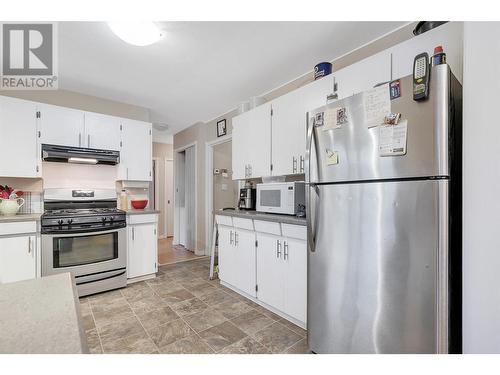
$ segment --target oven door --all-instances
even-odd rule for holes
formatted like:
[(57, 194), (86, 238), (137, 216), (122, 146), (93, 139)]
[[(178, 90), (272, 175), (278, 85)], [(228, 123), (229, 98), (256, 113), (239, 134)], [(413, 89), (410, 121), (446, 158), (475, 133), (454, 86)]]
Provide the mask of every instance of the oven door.
[(121, 228), (117, 229), (105, 230), (79, 233), (60, 233), (42, 234), (42, 276), (65, 272), (70, 272), (77, 278), (94, 275), (96, 276), (90, 278), (97, 278), (100, 273), (116, 270), (125, 270), (126, 266), (126, 228)]

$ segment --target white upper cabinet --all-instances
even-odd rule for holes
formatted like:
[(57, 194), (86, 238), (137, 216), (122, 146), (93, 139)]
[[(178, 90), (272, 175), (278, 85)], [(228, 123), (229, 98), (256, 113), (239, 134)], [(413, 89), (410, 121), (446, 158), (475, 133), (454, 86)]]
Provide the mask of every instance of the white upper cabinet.
[(120, 150), (119, 180), (142, 181), (152, 181), (152, 124), (140, 121), (127, 119), (121, 119), (122, 130), (121, 133), (122, 146)]
[(446, 55), (448, 64), (451, 70), (460, 82), (462, 82), (463, 58), (463, 22), (449, 22), (434, 29), (412, 38), (391, 48), (393, 59), (393, 79), (399, 78), (413, 74), (413, 67), (414, 57), (420, 53), (427, 52), (431, 57), (436, 46), (441, 45)]
[(41, 143), (47, 144), (60, 145), (75, 147), (85, 147), (84, 132), (84, 112), (79, 110), (44, 104), (38, 104), (40, 114), (39, 125), (41, 133)]
[(386, 50), (355, 63), (332, 73), (334, 77), (337, 88), (338, 98), (342, 99), (372, 88), (377, 84), (387, 82), (391, 80), (391, 52)]
[(306, 113), (311, 110), (326, 104), (327, 100), (327, 96), (333, 92), (333, 77), (329, 75), (282, 96), (272, 101), (272, 153), (273, 175), (281, 175), (300, 174), (305, 172), (306, 130), (307, 122), (306, 117)]
[(0, 96), (0, 176), (9, 177), (41, 177), (41, 159), (38, 147), (37, 136), (36, 107), (37, 104), (33, 102)]
[(112, 150), (116, 151), (120, 150), (121, 131), (120, 133), (121, 118), (95, 113), (85, 112), (85, 135), (84, 139), (85, 143), (85, 147), (96, 149)]
[(233, 179), (256, 178), (270, 175), (271, 157), (271, 103), (265, 103), (248, 112), (238, 116), (233, 119), (233, 142), (232, 147), (233, 163)]

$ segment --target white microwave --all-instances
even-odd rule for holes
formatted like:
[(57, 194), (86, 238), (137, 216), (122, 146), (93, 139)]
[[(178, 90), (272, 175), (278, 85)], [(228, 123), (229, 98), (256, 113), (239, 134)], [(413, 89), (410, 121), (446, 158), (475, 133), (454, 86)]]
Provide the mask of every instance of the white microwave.
[(260, 212), (283, 214), (296, 215), (301, 210), (300, 206), (305, 207), (305, 184), (302, 182), (276, 182), (274, 183), (267, 183), (257, 184), (257, 193), (256, 210)]

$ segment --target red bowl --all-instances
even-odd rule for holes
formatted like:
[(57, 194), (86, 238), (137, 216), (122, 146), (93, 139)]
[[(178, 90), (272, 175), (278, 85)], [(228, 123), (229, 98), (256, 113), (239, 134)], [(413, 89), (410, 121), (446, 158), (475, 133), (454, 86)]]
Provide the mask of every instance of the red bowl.
[(143, 209), (147, 206), (148, 202), (148, 200), (131, 200), (131, 204), (134, 209)]

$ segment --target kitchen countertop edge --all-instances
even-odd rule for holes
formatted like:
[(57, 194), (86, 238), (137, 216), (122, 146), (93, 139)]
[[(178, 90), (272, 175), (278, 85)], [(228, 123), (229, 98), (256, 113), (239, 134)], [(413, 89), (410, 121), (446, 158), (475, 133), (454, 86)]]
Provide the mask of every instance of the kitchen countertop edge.
[(215, 215), (229, 216), (257, 220), (276, 222), (287, 224), (298, 225), (306, 226), (307, 223), (306, 218), (301, 218), (294, 216), (283, 215), (263, 213), (258, 212), (254, 211), (248, 211), (240, 212), (236, 210), (222, 210), (218, 211), (215, 211)]
[(0, 215), (0, 223), (10, 222), (14, 222), (35, 221), (40, 221), (41, 215), (43, 214), (39, 213), (27, 213), (25, 214), (20, 214), (9, 216), (4, 215)]
[(132, 210), (134, 209), (125, 211), (127, 215), (133, 215), (150, 214), (160, 214), (160, 210)]

